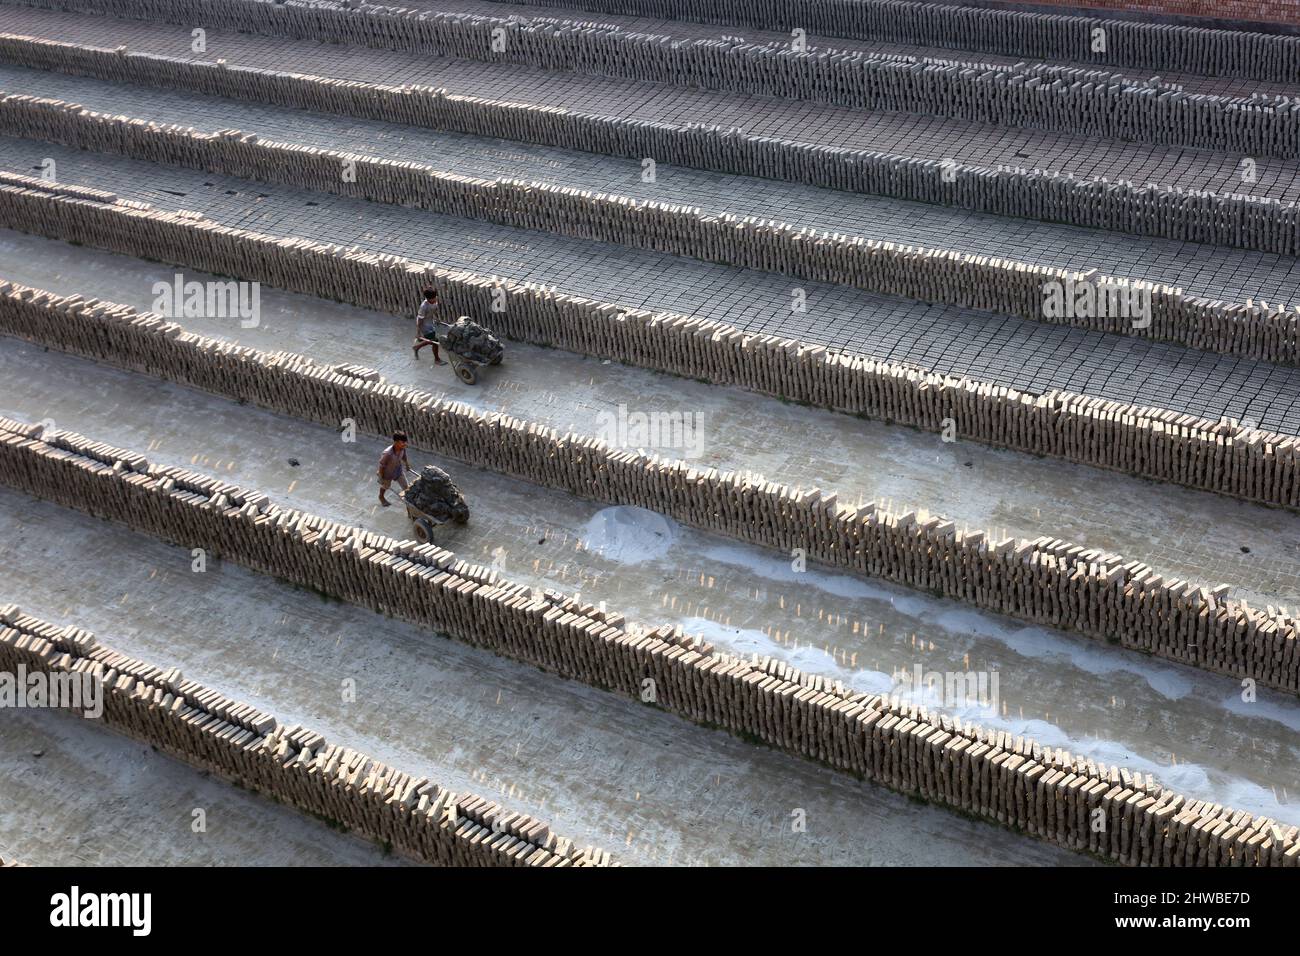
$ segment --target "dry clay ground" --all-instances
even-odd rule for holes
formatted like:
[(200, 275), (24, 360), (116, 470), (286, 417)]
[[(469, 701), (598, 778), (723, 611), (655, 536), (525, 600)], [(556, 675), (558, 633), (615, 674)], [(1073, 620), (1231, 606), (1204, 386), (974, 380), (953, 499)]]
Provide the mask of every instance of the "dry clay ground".
[[(48, 619), (86, 625), (105, 641), (415, 773), (499, 800), (632, 864), (1072, 865), (1088, 861), (719, 733), (219, 562), (192, 574), (187, 551), (0, 489), (0, 597)], [(440, 532), (440, 544), (522, 581), (579, 593), (644, 621), (678, 623), (730, 651), (771, 655), (868, 691), (899, 690), (912, 669), (997, 671), (999, 708), (970, 707), (962, 716), (1149, 774), (1181, 792), (1300, 824), (1299, 708), (1293, 697), (1267, 692), (1245, 704), (1236, 682), (876, 582), (815, 570), (795, 574), (788, 557), (685, 528), (651, 511), (605, 507), (414, 451), (413, 461), (446, 467), (470, 493), (471, 525)], [(943, 513), (962, 525), (1026, 537), (1048, 534), (1121, 553), (1193, 582), (1220, 583), (1256, 603), (1300, 603), (1300, 516), (1064, 463), (997, 450), (553, 350), (508, 342), (507, 362), (471, 388), (409, 353), (410, 321), (263, 287), (257, 328), (219, 317), (181, 319), (186, 328), (250, 346), (375, 367), (389, 380), (583, 434), (617, 410), (691, 413), (697, 439), (673, 454), (786, 482)], [(377, 863), (381, 851), (66, 715), (26, 712), (0, 715), (0, 855), (38, 863)], [(343, 241), (561, 285), (616, 301), (766, 324), (764, 301), (785, 296), (786, 278), (591, 244), (8, 138), (0, 139), (0, 168), (24, 172), (55, 156), (63, 179), (278, 234)], [(403, 538), (405, 515), (376, 507), (372, 474), (380, 437), (345, 443), (335, 431), (5, 338), (0, 340), (0, 415), (62, 427), (269, 493), (279, 502)], [(806, 330), (836, 344), (1028, 384), (1070, 386), (1212, 414), (1250, 412), (1266, 423), (1294, 429), (1294, 370), (826, 287), (827, 312)], [(1210, 291), (1294, 298), (1294, 261), (804, 190), (807, 223), (971, 248), (1012, 248), (1019, 257), (1065, 264), (1081, 259)], [(0, 86), (205, 128), (235, 126), (320, 145), (380, 143), (387, 154), (466, 172), (615, 188), (627, 161), (137, 89), (0, 66)], [(0, 277), (34, 286), (150, 308), (154, 287), (178, 269), (0, 230)], [(4, 7), (0, 16), (23, 33), (163, 50), (183, 29)], [(667, 199), (771, 213), (796, 187), (688, 172), (666, 179)], [(944, 147), (1019, 149), (1051, 137), (964, 129), (913, 117)], [(381, 75), (403, 55), (336, 49), (310, 61), (319, 73)], [(304, 55), (309, 44), (227, 36), (231, 61)], [(536, 96), (586, 89), (587, 102), (616, 96), (615, 83), (550, 76)], [(681, 99), (690, 108), (760, 111), (756, 99), (694, 93)], [(1180, 168), (1160, 149), (1112, 143), (1113, 159)], [(493, 83), (486, 72), (432, 59), (424, 65), (450, 81)], [(1228, 164), (1196, 154), (1186, 165), (1206, 183)], [(866, 135), (899, 136), (901, 117), (873, 117)], [(1292, 180), (1272, 167), (1260, 188), (1287, 196)], [(655, 22), (656, 31), (696, 35), (706, 27)], [(652, 116), (665, 94), (626, 105)], [(202, 837), (188, 826), (197, 806), (210, 820)], [(359, 688), (355, 702), (338, 693), (348, 678)]]

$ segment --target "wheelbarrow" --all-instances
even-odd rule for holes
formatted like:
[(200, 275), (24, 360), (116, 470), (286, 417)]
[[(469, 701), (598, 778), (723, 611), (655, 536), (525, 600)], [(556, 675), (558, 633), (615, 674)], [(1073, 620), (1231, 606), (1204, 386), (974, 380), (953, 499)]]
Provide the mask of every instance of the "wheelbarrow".
[(503, 356), (499, 355), (486, 364), (472, 357), (456, 351), (448, 344), (447, 332), (450, 327), (450, 323), (440, 321), (434, 324), (433, 333), (433, 339), (446, 354), (453, 371), (462, 382), (472, 385), (477, 382), (477, 370), (485, 364), (492, 365), (499, 365)]
[[(455, 518), (450, 515), (439, 516), (426, 512), (409, 501), (407, 497), (408, 488), (398, 491), (398, 497), (406, 509), (407, 514), (413, 523), (415, 538), (420, 544), (433, 543), (434, 528), (454, 520), (460, 524), (468, 523), (468, 511), (466, 507), (464, 517)], [(415, 475), (418, 481), (419, 474), (412, 470), (410, 473)]]
[(433, 543), (434, 528), (449, 521), (449, 518), (440, 518), (424, 512), (407, 501), (403, 489), (398, 496), (406, 507), (408, 517), (412, 520), (416, 540), (423, 544)]

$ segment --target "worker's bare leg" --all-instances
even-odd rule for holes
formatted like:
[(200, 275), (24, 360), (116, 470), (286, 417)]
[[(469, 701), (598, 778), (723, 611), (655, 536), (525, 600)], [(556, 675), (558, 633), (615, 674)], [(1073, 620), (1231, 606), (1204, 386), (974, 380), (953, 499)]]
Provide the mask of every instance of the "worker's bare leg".
[(417, 339), (413, 347), (413, 351), (417, 360), (421, 349), (427, 346), (432, 347), (435, 364), (441, 365), (446, 363), (440, 357), (439, 346), (435, 341), (428, 339)]

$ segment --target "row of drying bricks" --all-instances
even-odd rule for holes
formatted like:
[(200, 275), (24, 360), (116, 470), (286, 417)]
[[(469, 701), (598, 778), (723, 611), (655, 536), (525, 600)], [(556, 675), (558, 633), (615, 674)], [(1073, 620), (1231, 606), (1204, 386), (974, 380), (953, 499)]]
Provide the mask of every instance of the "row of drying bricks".
[(102, 720), (112, 729), (148, 743), (191, 764), (337, 824), (417, 860), (438, 865), (524, 865), (533, 866), (610, 865), (609, 854), (595, 848), (578, 849), (541, 822), (472, 794), (458, 795), (424, 778), (414, 778), (348, 747), (328, 744), (322, 736), (297, 726), (281, 726), (275, 718), (185, 678), (175, 669), (166, 670), (131, 658), (98, 643), (90, 633), (71, 625), (60, 626), (22, 614), (15, 605), (0, 606), (0, 670), (89, 675), (105, 690)]
[[(508, 337), (550, 345), (725, 384), (736, 384), (800, 401), (939, 430), (951, 418), (963, 437), (1288, 507), (1300, 506), (1300, 442), (1294, 437), (1178, 413), (1055, 392), (1039, 396), (947, 376), (939, 376), (770, 336), (751, 336), (719, 323), (665, 314), (653, 315), (563, 295), (541, 286), (516, 284), (296, 239), (276, 239), (218, 225), (193, 214), (157, 212), (93, 189), (45, 185), (30, 177), (0, 173), (0, 222), (15, 228), (122, 252), (268, 282), (276, 286), (398, 313), (406, 311), (413, 290), (428, 282), (445, 288), (450, 308), (483, 320)], [(510, 307), (499, 313), (490, 304), (506, 291)], [(958, 418), (955, 410), (974, 410)]]
[(229, 346), (128, 308), (13, 287), (0, 298), (2, 327), (13, 334), (323, 423), (352, 418), (365, 430), (383, 434), (401, 422), (417, 443), (445, 455), (592, 499), (654, 508), (703, 528), (776, 548), (802, 547), (815, 559), (960, 598), (1022, 619), (1080, 630), (1097, 638), (1122, 633), (1125, 644), (1214, 670), (1250, 676), (1291, 690), (1295, 656), (1294, 623), (1271, 608), (1263, 613), (1224, 600), (1226, 585), (1210, 591), (1173, 579), (1166, 581), (1144, 566), (1049, 538), (993, 543), (977, 533), (958, 533), (952, 521), (884, 512), (873, 505), (841, 509), (836, 499), (711, 469), (702, 471), (609, 448), (602, 443), (497, 415), (484, 415), (460, 404), (389, 386), (373, 371), (324, 366), (302, 357)]
[(1050, 540), (991, 542), (981, 533), (959, 533), (951, 520), (885, 513), (874, 505), (841, 507), (835, 497), (660, 460), (497, 414), (484, 415), (462, 405), (387, 384), (375, 374), (336, 370), (297, 356), (272, 355), (195, 335), (150, 314), (6, 284), (0, 287), (3, 327), (13, 334), (330, 425), (351, 418), (365, 431), (384, 434), (401, 424), (417, 444), (470, 463), (592, 499), (652, 508), (699, 527), (768, 546), (805, 549), (813, 559), (956, 597), (1002, 613), (1107, 639), (1120, 633), (1125, 644), (1212, 670), (1256, 679), (1283, 690), (1300, 690), (1295, 622), (1274, 608), (1262, 612), (1225, 600), (1226, 585), (1212, 592), (1184, 581), (1166, 580), (1136, 562)]
[[(480, 180), (439, 172), (425, 165), (366, 158), (312, 147), (258, 142), (258, 137), (225, 130), (219, 135), (94, 113), (64, 102), (11, 95), (0, 101), (0, 123), (12, 133), (207, 170), (421, 208), (508, 225), (640, 247), (927, 302), (939, 302), (1110, 333), (1129, 334), (1269, 362), (1300, 365), (1300, 312), (1264, 302), (1232, 303), (1192, 295), (1161, 283), (1037, 266), (997, 257), (909, 246), (805, 229), (787, 223), (706, 215), (695, 208), (641, 201), (536, 183)], [(1149, 302), (1149, 325), (1137, 330), (1128, 308), (1072, 310), (1056, 318), (1045, 317), (1046, 287), (1071, 282), (1089, 284), (1122, 302)], [(276, 78), (266, 75), (268, 100), (348, 112), (338, 101), (343, 90), (354, 89), (364, 110), (375, 110), (373, 87), (287, 78), (303, 95), (289, 98), (275, 94)], [(245, 73), (177, 63), (179, 73), (206, 72), (204, 91), (232, 93), (248, 85)], [(91, 56), (86, 72), (113, 79), (120, 58), (104, 52)], [(1171, 201), (1161, 206), (1174, 234), (1187, 231), (1174, 220), (1187, 220), (1187, 203)], [(49, 65), (58, 48), (40, 44), (40, 57), (18, 57), (36, 65)], [(1150, 192), (1133, 205), (1149, 221)], [(969, 182), (997, 185), (1004, 177), (971, 176)], [(355, 163), (355, 183), (345, 180), (341, 171), (346, 163)], [(410, 99), (406, 91), (392, 91), (397, 98)], [(1232, 223), (1217, 214), (1211, 221)], [(25, 53), (31, 44), (16, 41)]]
[[(1124, 20), (1062, 14), (1057, 12), (991, 9), (954, 3), (918, 3), (910, 0), (713, 0), (544, 0), (526, 0), (530, 5), (634, 16), (780, 31), (802, 28), (808, 36), (885, 41), (977, 51), (1017, 57), (1074, 61), (1098, 60), (1160, 73), (1179, 72), (1291, 82), (1300, 71), (1300, 39), (1287, 35), (1128, 19)], [(1106, 51), (1093, 50), (1099, 29), (1106, 38)], [(139, 0), (132, 0), (132, 9), (140, 9)]]
[[(105, 446), (60, 435), (62, 443), (98, 450), (96, 460), (15, 435), (0, 443), (0, 464), (7, 482), (65, 499), (117, 520), (154, 523), (149, 515), (168, 515), (176, 539), (192, 542), (213, 539), (248, 563), (281, 562), (282, 576), (359, 592), (338, 595), (428, 625), (568, 676), (634, 696), (644, 690), (647, 677), (656, 683), (659, 705), (695, 720), (754, 735), (770, 743), (883, 784), (1004, 823), (1069, 848), (1097, 853), (1122, 862), (1170, 865), (1294, 865), (1300, 857), (1296, 828), (1169, 792), (1118, 768), (1101, 766), (1002, 732), (986, 731), (909, 705), (851, 691), (823, 679), (798, 674), (777, 661), (743, 662), (692, 641), (666, 641), (655, 635), (606, 625), (587, 615), (561, 612), (518, 587), (482, 585), (388, 551), (379, 537), (317, 520), (304, 532), (302, 515), (269, 508), (263, 513), (237, 489), (213, 499), (171, 488), (125, 466), (108, 466)], [(338, 565), (337, 574), (322, 575), (324, 565)], [(398, 544), (416, 558), (413, 541)]]
[(960, 207), (1004, 216), (1042, 220), (1289, 255), (1300, 251), (1300, 225), (1295, 205), (1242, 194), (1228, 195), (1130, 183), (1080, 180), (1039, 170), (993, 169), (953, 162), (818, 145), (748, 134), (739, 129), (697, 124), (689, 126), (503, 102), (418, 87), (393, 87), (364, 83), (328, 83), (318, 78), (248, 68), (228, 69), (137, 54), (126, 56), (54, 41), (0, 34), (0, 58), (26, 66), (83, 74), (117, 82), (199, 90), (208, 93), (505, 139), (571, 148), (577, 143), (586, 151), (690, 166), (722, 172), (799, 182), (822, 187)]
[[(1257, 156), (1300, 157), (1300, 102), (1267, 102), (1179, 92), (1102, 71), (1046, 66), (1036, 70), (997, 68), (982, 64), (904, 63), (851, 51), (798, 51), (738, 40), (674, 42), (665, 37), (548, 20), (495, 19), (452, 13), (371, 7), (364, 10), (320, 2), (304, 7), (237, 0), (129, 0), (106, 4), (99, 0), (82, 0), (71, 8), (215, 29), (374, 47), (650, 82), (683, 84), (738, 93), (810, 100), (842, 106), (949, 116), (967, 121), (1060, 130), (1113, 139), (1195, 147)], [(32, 5), (69, 9), (69, 0), (43, 0)]]

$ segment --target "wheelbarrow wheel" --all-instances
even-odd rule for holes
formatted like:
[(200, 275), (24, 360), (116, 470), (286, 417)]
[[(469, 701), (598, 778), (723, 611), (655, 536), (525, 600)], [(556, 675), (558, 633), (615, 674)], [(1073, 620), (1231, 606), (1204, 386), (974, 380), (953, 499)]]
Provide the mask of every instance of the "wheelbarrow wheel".
[(428, 519), (421, 517), (414, 520), (414, 528), (416, 539), (422, 544), (427, 544), (433, 542), (434, 526)]
[(463, 363), (454, 363), (453, 368), (455, 373), (462, 382), (472, 385), (476, 383), (476, 373), (473, 367)]

